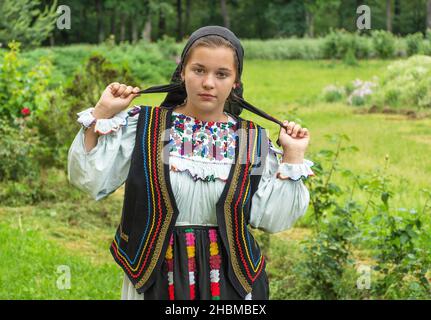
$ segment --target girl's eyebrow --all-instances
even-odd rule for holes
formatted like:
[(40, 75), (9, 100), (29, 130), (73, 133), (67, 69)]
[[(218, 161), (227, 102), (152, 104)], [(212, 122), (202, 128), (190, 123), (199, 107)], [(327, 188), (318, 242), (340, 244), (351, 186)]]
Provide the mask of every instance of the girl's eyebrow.
[[(232, 70), (228, 68), (222, 67), (217, 70), (222, 70), (229, 71), (231, 72)], [(197, 66), (206, 68), (205, 67), (205, 66), (199, 63), (194, 63), (191, 65), (195, 65)]]

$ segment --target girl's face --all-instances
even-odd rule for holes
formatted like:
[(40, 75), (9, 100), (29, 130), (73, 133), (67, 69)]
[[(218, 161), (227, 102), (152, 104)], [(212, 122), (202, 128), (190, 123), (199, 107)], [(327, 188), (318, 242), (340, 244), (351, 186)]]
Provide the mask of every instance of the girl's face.
[[(194, 48), (188, 61), (181, 75), (183, 80), (185, 80), (185, 85), (187, 93), (187, 104), (191, 104), (193, 107), (202, 112), (213, 112), (218, 110), (222, 112), (226, 101), (233, 87), (236, 77), (236, 70), (234, 62), (234, 53), (231, 48), (223, 47), (211, 48), (200, 46)], [(201, 96), (202, 94), (212, 95), (210, 97)]]

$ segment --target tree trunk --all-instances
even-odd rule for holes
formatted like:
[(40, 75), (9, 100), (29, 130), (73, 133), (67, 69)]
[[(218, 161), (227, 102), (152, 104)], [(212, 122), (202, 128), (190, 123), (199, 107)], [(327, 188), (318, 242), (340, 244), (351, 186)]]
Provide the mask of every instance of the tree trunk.
[(398, 34), (400, 33), (400, 25), (401, 7), (400, 0), (395, 0), (394, 3), (394, 9), (393, 28), (393, 33)]
[(127, 21), (125, 14), (122, 14), (122, 18), (119, 20), (121, 21), (120, 26), (120, 42), (124, 42), (125, 41), (126, 27), (126, 19)]
[(388, 32), (392, 32), (392, 15), (391, 0), (386, 0), (386, 27)]
[(103, 20), (103, 16), (102, 1), (100, 0), (96, 0), (96, 4), (97, 20), (98, 41), (99, 43), (103, 42), (105, 38), (104, 33)]
[(182, 0), (177, 0), (177, 40), (181, 41), (183, 37), (182, 24)]
[(151, 42), (152, 25), (151, 22), (151, 15), (149, 14), (145, 23), (144, 28), (142, 34), (142, 38), (147, 41), (150, 42)]
[(226, 1), (227, 0), (220, 0), (221, 10), (222, 15), (223, 17), (224, 25), (226, 28), (230, 28), (230, 20), (229, 15), (227, 10)]
[(52, 47), (55, 46), (55, 42), (54, 31), (50, 36), (49, 38), (50, 42), (50, 46)]
[(116, 34), (116, 10), (114, 9), (112, 9), (111, 14), (111, 21), (110, 32), (115, 38)]
[(136, 18), (132, 16), (131, 23), (132, 42), (134, 45), (138, 40), (138, 22)]
[(431, 30), (431, 0), (428, 0), (427, 3), (427, 28), (430, 28)]
[(162, 38), (165, 33), (166, 24), (165, 20), (165, 16), (163, 10), (159, 10), (159, 14), (158, 31), (158, 38)]
[(306, 23), (308, 32), (308, 36), (312, 38), (314, 37), (314, 15), (310, 12), (306, 11)]
[(188, 33), (190, 21), (191, 9), (191, 0), (186, 0), (186, 10), (185, 15), (184, 32), (187, 33)]

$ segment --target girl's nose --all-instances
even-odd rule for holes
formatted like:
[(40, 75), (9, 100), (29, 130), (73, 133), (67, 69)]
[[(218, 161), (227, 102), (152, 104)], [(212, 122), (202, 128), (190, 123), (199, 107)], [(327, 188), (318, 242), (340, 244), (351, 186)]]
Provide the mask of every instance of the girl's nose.
[(214, 87), (214, 83), (213, 79), (211, 75), (207, 76), (206, 76), (203, 82), (203, 86), (207, 89), (210, 89)]

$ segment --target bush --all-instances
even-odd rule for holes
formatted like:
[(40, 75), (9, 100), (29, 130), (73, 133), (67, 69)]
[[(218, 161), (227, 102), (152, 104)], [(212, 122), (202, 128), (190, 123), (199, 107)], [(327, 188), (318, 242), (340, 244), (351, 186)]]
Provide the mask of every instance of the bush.
[(319, 38), (313, 39), (301, 38), (303, 39), (291, 38), (279, 38), (281, 39), (261, 40), (243, 40), (242, 42), (245, 52), (245, 59), (252, 59), (280, 60), (287, 59), (304, 59), (308, 60), (313, 59), (320, 59), (324, 58), (322, 49), (323, 39)]
[(323, 49), (323, 53), (326, 58), (346, 59), (354, 60), (354, 58), (367, 58), (371, 55), (372, 51), (372, 47), (370, 42), (368, 38), (360, 35), (356, 33), (350, 33), (344, 30), (331, 30), (328, 34), (324, 39)]
[(4, 181), (8, 180), (13, 181), (18, 181), (24, 178), (37, 179), (39, 175), (38, 154), (38, 147), (39, 139), (36, 130), (28, 128), (25, 119), (20, 118), (16, 119), (11, 123), (7, 120), (0, 118), (0, 181)]
[(348, 87), (350, 88), (345, 91), (349, 91), (349, 95), (347, 99), (348, 104), (356, 106), (363, 105), (369, 102), (371, 96), (374, 92), (377, 85), (375, 82), (369, 81), (363, 81), (359, 79), (355, 79)]
[(407, 49), (407, 55), (409, 56), (421, 53), (423, 53), (423, 36), (421, 32), (416, 32), (418, 33), (407, 35), (406, 39)]
[(373, 96), (372, 101), (376, 106), (407, 107), (431, 108), (431, 57), (420, 55), (410, 57), (406, 60), (394, 62), (388, 66), (387, 70), (382, 76), (379, 84), (379, 88)]
[(396, 44), (395, 38), (392, 33), (382, 30), (375, 30), (371, 32), (371, 36), (374, 49), (376, 53), (379, 57), (384, 59), (394, 57), (395, 53), (395, 42)]
[(343, 87), (339, 87), (335, 85), (330, 85), (326, 87), (325, 87), (323, 91), (323, 98), (325, 102), (335, 102), (340, 101), (344, 98), (346, 93), (344, 88)]
[(23, 112), (27, 114), (37, 110), (36, 98), (47, 90), (52, 67), (50, 61), (45, 57), (42, 58), (33, 66), (24, 72), (25, 64), (20, 54), (20, 44), (16, 42), (12, 42), (8, 44), (10, 50), (3, 53), (0, 59), (0, 117), (4, 118), (11, 121), (17, 117), (22, 117)]
[(76, 120), (78, 112), (93, 106), (96, 104), (101, 94), (108, 84), (114, 81), (118, 81), (124, 83), (136, 83), (136, 81), (130, 74), (130, 70), (123, 68), (117, 68), (105, 58), (98, 54), (93, 54), (88, 60), (85, 65), (80, 68), (66, 86), (62, 87), (46, 92), (38, 98), (39, 106), (31, 125), (37, 127), (41, 140), (40, 147), (43, 151), (41, 156), (44, 167), (54, 166), (60, 168), (66, 168), (68, 150), (80, 127)]

